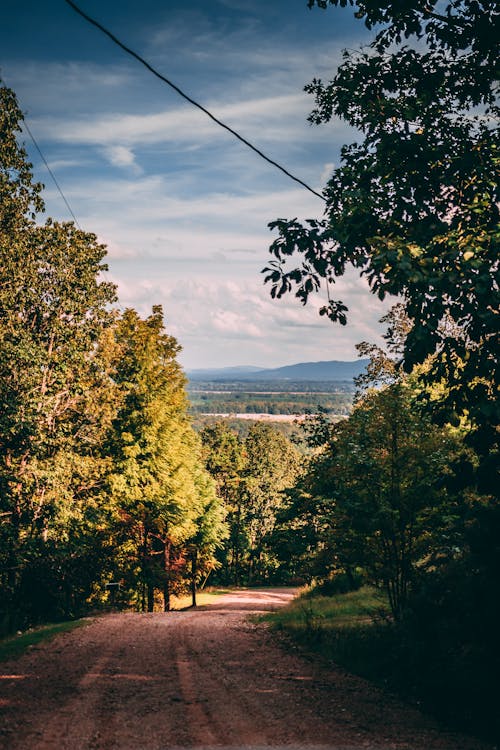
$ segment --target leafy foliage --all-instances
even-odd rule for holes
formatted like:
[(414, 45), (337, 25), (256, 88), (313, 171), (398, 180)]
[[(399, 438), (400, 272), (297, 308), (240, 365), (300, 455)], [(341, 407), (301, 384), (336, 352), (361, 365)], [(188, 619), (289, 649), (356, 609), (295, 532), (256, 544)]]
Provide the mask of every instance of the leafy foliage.
[[(12, 611), (18, 609), (21, 621), (35, 622), (47, 608), (59, 614), (80, 612), (83, 601), (91, 595), (97, 561), (102, 559), (106, 541), (98, 528), (103, 507), (101, 491), (106, 461), (98, 449), (109, 418), (109, 410), (98, 411), (100, 405), (113, 401), (113, 386), (100, 359), (101, 341), (111, 321), (109, 305), (115, 301), (114, 286), (100, 279), (105, 251), (93, 235), (76, 229), (72, 224), (59, 224), (50, 220), (38, 226), (32, 217), (41, 207), (40, 186), (32, 183), (31, 169), (23, 149), (17, 145), (15, 136), (21, 116), (13, 93), (3, 86), (0, 90), (0, 125), (2, 132), (0, 151), (0, 256), (1, 260), (0, 311), (0, 552), (5, 606), (1, 615), (8, 630)], [(88, 399), (88, 391), (93, 390), (93, 403)]]
[(109, 478), (110, 487), (117, 504), (117, 511), (125, 527), (131, 558), (140, 568), (142, 608), (154, 609), (155, 588), (162, 587), (165, 609), (169, 609), (170, 593), (176, 586), (182, 570), (179, 566), (188, 554), (209, 557), (224, 535), (222, 512), (209, 477), (202, 469), (199, 441), (188, 420), (184, 376), (176, 359), (179, 348), (175, 339), (164, 332), (162, 309), (156, 305), (147, 320), (141, 320), (134, 310), (126, 310), (116, 327), (117, 352), (115, 379), (123, 391), (123, 401), (114, 421), (108, 450), (114, 457), (113, 470)]
[[(412, 324), (404, 346), (404, 365), (407, 371), (431, 357), (430, 365), (422, 376), (427, 383), (446, 381), (447, 387), (440, 400), (442, 423), (466, 412), (473, 424), (475, 445), (484, 459), (479, 481), (492, 490), (496, 482), (493, 462), (485, 457), (497, 451), (499, 366), (497, 342), (499, 297), (498, 232), (498, 110), (495, 98), (499, 14), (496, 2), (467, 0), (446, 4), (418, 0), (402, 3), (359, 1), (355, 15), (370, 28), (382, 25), (367, 51), (344, 52), (344, 60), (331, 83), (315, 80), (305, 89), (316, 97), (316, 107), (310, 118), (313, 123), (325, 123), (338, 116), (362, 132), (363, 140), (342, 148), (342, 162), (325, 186), (326, 217), (304, 222), (280, 219), (270, 225), (279, 235), (270, 248), (274, 259), (265, 270), (273, 297), (293, 292), (303, 303), (326, 282), (329, 298), (321, 313), (345, 325), (346, 305), (330, 298), (330, 286), (351, 265), (367, 278), (373, 293), (384, 299), (386, 295), (401, 295)], [(311, 0), (309, 6), (354, 5), (346, 0)], [(300, 256), (301, 264), (290, 268), (292, 256)]]
[(206, 566), (214, 564), (214, 552), (226, 533), (223, 512), (211, 479), (202, 464), (200, 443), (188, 420), (185, 380), (177, 361), (178, 343), (164, 332), (161, 308), (156, 308), (145, 322), (131, 309), (120, 316), (111, 308), (117, 299), (114, 286), (102, 278), (106, 250), (93, 234), (79, 230), (72, 223), (36, 222), (37, 212), (42, 211), (41, 186), (32, 182), (31, 167), (16, 137), (22, 117), (14, 93), (5, 87), (0, 88), (0, 633), (52, 618), (76, 616), (106, 600), (106, 583), (121, 584), (120, 602), (154, 606), (156, 590), (162, 586), (167, 609), (171, 585), (186, 586), (189, 578), (194, 591)]
[(277, 517), (284, 500), (285, 491), (293, 485), (299, 473), (301, 461), (299, 452), (287, 437), (271, 426), (263, 423), (254, 423), (243, 442), (223, 421), (204, 428), (201, 434), (204, 446), (206, 466), (214, 478), (226, 509), (229, 534), (225, 547), (221, 552), (222, 580), (237, 584), (280, 579), (274, 546), (273, 535)]

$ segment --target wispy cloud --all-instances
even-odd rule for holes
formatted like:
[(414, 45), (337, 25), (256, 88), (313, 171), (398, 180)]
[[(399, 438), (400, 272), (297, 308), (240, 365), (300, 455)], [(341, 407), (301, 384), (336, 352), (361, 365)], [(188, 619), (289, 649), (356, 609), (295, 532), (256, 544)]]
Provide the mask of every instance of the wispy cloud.
[[(35, 124), (38, 132), (42, 137), (63, 142), (91, 144), (113, 144), (156, 143), (168, 141), (195, 141), (200, 138), (221, 136), (223, 131), (202, 112), (187, 104), (157, 113), (139, 114), (130, 114), (119, 112), (99, 117), (80, 117), (63, 121), (47, 117), (36, 119)], [(304, 115), (304, 96), (302, 94), (242, 101), (232, 104), (208, 103), (207, 107), (216, 114), (219, 119), (233, 123), (235, 127), (244, 125), (248, 127), (264, 119), (265, 129), (261, 135), (268, 140), (282, 136), (286, 129), (287, 137), (294, 137), (287, 118)]]
[(121, 145), (112, 145), (104, 148), (103, 151), (104, 155), (113, 166), (128, 168), (132, 168), (136, 174), (141, 171), (136, 162), (134, 154), (131, 148)]
[[(269, 165), (116, 48), (68, 15), (69, 30), (58, 31), (53, 49), (40, 43), (57, 19), (49, 12), (36, 16), (49, 26), (32, 30), (30, 53), (23, 58), (19, 41), (4, 52), (3, 72), (20, 96), (22, 108), (81, 225), (99, 236), (108, 246), (110, 277), (118, 281), (121, 303), (147, 314), (153, 304), (164, 304), (167, 326), (185, 348), (181, 360), (188, 366), (209, 366), (245, 363), (279, 365), (307, 359), (355, 358), (354, 344), (362, 339), (375, 340), (379, 333), (377, 321), (384, 309), (355, 274), (345, 276), (334, 292), (352, 307), (349, 328), (334, 326), (318, 316), (319, 298), (304, 308), (294, 298), (272, 301), (259, 270), (268, 262), (268, 247), (273, 238), (266, 225), (276, 217), (304, 218), (322, 215), (323, 203)], [(338, 159), (339, 144), (354, 140), (354, 133), (338, 120), (315, 129), (306, 121), (314, 102), (302, 89), (315, 75), (328, 81), (340, 59), (342, 46), (358, 46), (351, 25), (337, 25), (332, 14), (309, 13), (305, 5), (297, 11), (283, 0), (268, 4), (253, 0), (215, 0), (210, 4), (195, 0), (187, 4), (180, 1), (155, 4), (151, 14), (125, 3), (119, 20), (105, 3), (99, 12), (120, 37), (214, 114), (315, 189), (320, 190)], [(65, 218), (67, 210), (28, 143), (39, 179), (47, 183), (45, 195), (49, 215)]]
[(261, 284), (250, 281), (244, 283), (231, 280), (186, 277), (182, 283), (174, 282), (166, 275), (162, 278), (132, 281), (115, 277), (119, 287), (121, 300), (125, 304), (133, 303), (145, 315), (149, 314), (153, 301), (163, 301), (168, 328), (186, 348), (181, 360), (186, 367), (193, 367), (202, 362), (208, 366), (241, 363), (280, 365), (305, 360), (356, 358), (355, 344), (363, 340), (380, 342), (380, 327), (377, 322), (388, 306), (366, 295), (365, 282), (354, 275), (339, 285), (338, 292), (351, 306), (349, 327), (336, 326), (318, 317), (318, 307), (324, 300), (317, 299), (303, 308), (294, 298), (284, 299), (276, 303)]

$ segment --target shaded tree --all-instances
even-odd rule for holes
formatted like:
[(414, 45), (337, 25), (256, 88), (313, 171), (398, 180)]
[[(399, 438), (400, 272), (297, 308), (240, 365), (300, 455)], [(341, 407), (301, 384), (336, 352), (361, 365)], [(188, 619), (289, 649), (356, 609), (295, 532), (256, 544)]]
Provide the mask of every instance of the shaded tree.
[[(105, 248), (97, 242), (95, 235), (76, 229), (72, 223), (59, 224), (48, 219), (44, 225), (37, 225), (33, 218), (43, 207), (39, 185), (32, 183), (31, 166), (15, 136), (22, 118), (12, 91), (0, 86), (0, 260), (0, 514), (3, 597), (8, 611), (15, 613), (22, 601), (26, 612), (20, 616), (30, 621), (53, 613), (75, 612), (75, 591), (81, 587), (80, 600), (90, 593), (91, 583), (69, 561), (79, 555), (71, 540), (80, 533), (83, 547), (92, 547), (92, 538), (96, 541), (94, 552), (99, 556), (99, 534), (95, 534), (105, 469), (100, 449), (109, 411), (98, 412), (91, 407), (86, 391), (93, 388), (95, 406), (113, 399), (113, 386), (106, 374), (106, 363), (100, 359), (102, 338), (112, 319), (108, 306), (116, 299), (114, 286), (100, 278), (104, 265)], [(20, 588), (47, 592), (45, 603), (40, 595), (36, 602), (20, 595)], [(66, 570), (66, 574), (58, 579), (58, 570)]]
[(285, 490), (293, 486), (299, 473), (301, 464), (301, 456), (295, 446), (283, 434), (264, 423), (257, 423), (251, 429), (245, 442), (245, 448), (247, 459), (244, 474), (245, 478), (244, 493), (245, 498), (244, 511), (244, 520), (248, 550), (248, 574), (251, 579), (268, 577), (276, 566), (275, 554), (270, 545), (278, 512), (283, 503)]
[(242, 559), (245, 546), (245, 536), (243, 526), (244, 515), (243, 474), (246, 461), (246, 456), (242, 442), (226, 423), (219, 421), (214, 424), (205, 426), (201, 432), (201, 437), (203, 445), (203, 452), (206, 468), (215, 481), (218, 494), (223, 501), (229, 532), (221, 553), (221, 559), (225, 581), (231, 581), (236, 585), (241, 584), (242, 568)]
[[(325, 123), (338, 116), (362, 132), (361, 141), (343, 147), (340, 162), (324, 190), (326, 209), (324, 218), (305, 221), (279, 219), (270, 225), (280, 234), (270, 247), (274, 259), (265, 271), (274, 297), (293, 292), (303, 303), (325, 283), (330, 296), (332, 285), (351, 265), (367, 278), (373, 293), (384, 299), (386, 295), (401, 295), (413, 325), (405, 341), (403, 356), (406, 371), (427, 360), (430, 366), (421, 374), (426, 383), (446, 381), (447, 388), (431, 407), (439, 407), (441, 424), (467, 413), (472, 427), (469, 438), (481, 456), (476, 477), (484, 492), (497, 492), (499, 359), (497, 346), (499, 294), (498, 239), (498, 107), (495, 97), (498, 51), (499, 6), (492, 0), (443, 3), (412, 0), (403, 4), (367, 0), (357, 3), (356, 16), (370, 28), (380, 27), (367, 51), (345, 51), (343, 63), (330, 83), (315, 80), (305, 89), (316, 97), (316, 107), (310, 118), (313, 123)], [(345, 325), (346, 305), (330, 297), (320, 313)], [(353, 5), (352, 0), (310, 0), (309, 6)], [(301, 264), (293, 265), (293, 256), (300, 256)]]

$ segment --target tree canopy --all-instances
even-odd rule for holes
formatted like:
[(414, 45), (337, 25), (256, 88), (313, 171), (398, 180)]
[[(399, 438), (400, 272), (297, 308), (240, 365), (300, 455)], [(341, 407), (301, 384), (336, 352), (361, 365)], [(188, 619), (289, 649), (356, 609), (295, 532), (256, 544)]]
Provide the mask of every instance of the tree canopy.
[(190, 578), (193, 591), (205, 567), (213, 563), (215, 550), (226, 534), (222, 506), (201, 456), (201, 443), (190, 425), (184, 375), (177, 361), (178, 342), (164, 331), (162, 309), (156, 306), (145, 321), (133, 309), (120, 314), (112, 308), (117, 299), (115, 286), (104, 278), (106, 249), (93, 234), (73, 225), (42, 218), (41, 186), (33, 181), (31, 166), (18, 139), (22, 117), (13, 91), (0, 85), (0, 629), (1, 633), (48, 618), (77, 615), (107, 599), (106, 583), (120, 584), (122, 602), (152, 608), (161, 590), (167, 609), (172, 584), (181, 589)]
[[(338, 116), (362, 133), (359, 141), (342, 147), (341, 164), (333, 173), (324, 190), (326, 209), (323, 217), (305, 221), (278, 219), (269, 225), (279, 233), (269, 249), (274, 259), (264, 271), (274, 297), (293, 292), (303, 304), (324, 285), (329, 299), (320, 312), (343, 325), (347, 322), (347, 307), (333, 296), (333, 284), (351, 265), (366, 277), (373, 293), (384, 299), (388, 294), (401, 296), (412, 324), (402, 353), (407, 371), (431, 357), (425, 376), (429, 382), (447, 381), (447, 389), (441, 400), (443, 421), (466, 412), (475, 428), (476, 447), (486, 456), (497, 444), (499, 368), (498, 350), (499, 268), (498, 105), (494, 95), (497, 77), (499, 12), (497, 2), (465, 0), (447, 4), (417, 0), (401, 3), (358, 1), (355, 15), (371, 29), (379, 26), (368, 49), (344, 52), (343, 61), (330, 83), (315, 79), (305, 88), (317, 101), (309, 120), (320, 125)], [(354, 5), (346, 0), (310, 0), (309, 6)], [(489, 465), (482, 479), (492, 472)]]

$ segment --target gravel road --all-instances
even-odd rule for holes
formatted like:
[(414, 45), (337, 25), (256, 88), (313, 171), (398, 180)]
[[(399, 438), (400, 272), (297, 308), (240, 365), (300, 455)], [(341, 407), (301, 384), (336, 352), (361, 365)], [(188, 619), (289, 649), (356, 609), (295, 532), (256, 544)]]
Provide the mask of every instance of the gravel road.
[(242, 590), (219, 597), (211, 605), (181, 612), (145, 614), (117, 613), (91, 619), (86, 626), (59, 636), (51, 642), (35, 647), (19, 659), (0, 664), (0, 748), (7, 750), (160, 750), (175, 748), (265, 748), (353, 750), (372, 748), (426, 750), (484, 750), (488, 747), (475, 740), (444, 732), (414, 709), (401, 704), (368, 683), (337, 668), (327, 668), (282, 645), (265, 625), (254, 623), (248, 615), (280, 607), (294, 594), (288, 589)]

